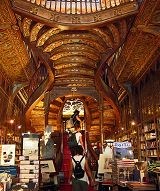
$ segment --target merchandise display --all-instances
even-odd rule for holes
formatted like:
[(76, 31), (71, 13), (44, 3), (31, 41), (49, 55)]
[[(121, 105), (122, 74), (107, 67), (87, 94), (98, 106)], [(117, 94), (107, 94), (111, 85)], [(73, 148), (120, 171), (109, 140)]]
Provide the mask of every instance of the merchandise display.
[(119, 184), (121, 182), (129, 181), (133, 181), (133, 172), (135, 165), (135, 163), (133, 159), (133, 155), (132, 146), (130, 142), (114, 142), (113, 144), (114, 158), (114, 162), (112, 164), (112, 171), (113, 181), (115, 184)]
[(16, 145), (14, 144), (3, 144), (1, 148), (2, 148), (1, 153), (1, 165), (15, 165), (15, 149)]
[(37, 134), (23, 134), (22, 139), (23, 143), (22, 152), (23, 155), (19, 157), (20, 162), (19, 167), (20, 167), (19, 180), (20, 183), (29, 183), (31, 182), (36, 183), (37, 188), (39, 185), (39, 180), (40, 174), (39, 176), (40, 170), (39, 165), (40, 167), (39, 156), (39, 135)]

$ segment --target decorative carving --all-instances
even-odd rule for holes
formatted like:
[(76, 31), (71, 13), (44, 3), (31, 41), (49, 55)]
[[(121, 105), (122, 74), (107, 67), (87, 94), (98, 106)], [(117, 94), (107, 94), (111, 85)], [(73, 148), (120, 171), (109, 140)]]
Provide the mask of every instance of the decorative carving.
[(36, 1), (32, 3), (22, 0), (14, 0), (13, 3), (13, 7), (20, 12), (25, 9), (25, 12), (32, 13), (34, 18), (35, 17), (42, 21), (48, 22), (48, 25), (54, 27), (56, 23), (57, 24), (60, 25), (64, 29), (68, 29), (68, 27), (73, 29), (78, 28), (76, 29), (81, 28), (81, 24), (83, 24), (83, 28), (89, 28), (94, 25), (94, 27), (96, 23), (97, 25), (102, 22), (106, 22), (121, 18), (125, 15), (129, 15), (137, 13), (138, 5), (136, 1), (136, 0), (132, 1), (128, 1), (124, 3), (119, 1), (120, 3), (121, 4), (116, 4), (113, 2), (108, 4), (100, 2), (91, 3), (89, 2), (76, 2), (72, 1), (66, 3), (62, 1), (54, 2), (55, 1), (49, 2), (49, 1), (45, 4), (40, 4)]
[(50, 21), (51, 19), (51, 21), (55, 21), (58, 22), (59, 18), (59, 14), (51, 13)]
[(40, 46), (44, 45), (45, 41), (46, 41), (52, 36), (61, 32), (61, 30), (56, 28), (51, 28), (53, 29), (50, 29), (46, 32), (43, 34), (42, 35), (38, 40), (37, 43), (37, 47)]
[(38, 8), (36, 7), (31, 7), (30, 13), (37, 15), (38, 11)]
[(84, 52), (80, 51), (82, 52), (66, 52), (58, 53), (54, 55), (49, 59), (54, 60), (56, 60), (62, 57), (68, 56), (72, 56), (77, 55), (84, 56), (91, 59), (95, 61), (97, 61), (101, 58), (99, 57), (98, 56), (87, 52), (88, 53)]
[(80, 24), (81, 23), (80, 19), (81, 18), (77, 16), (73, 16), (72, 19), (72, 23), (75, 24)]
[(100, 14), (96, 14), (94, 17), (94, 21), (97, 22), (101, 21), (102, 19)]
[(30, 28), (32, 20), (27, 18), (24, 18), (22, 24), (23, 33), (24, 37), (26, 37), (30, 35)]
[(27, 67), (29, 60), (24, 44), (21, 38), (21, 34), (17, 25), (16, 24), (16, 19), (10, 7), (7, 7), (8, 4), (3, 1), (2, 1), (0, 5), (0, 11), (1, 9), (0, 18), (1, 23), (8, 24), (13, 27), (11, 27), (7, 29), (0, 32), (0, 52), (1, 56), (0, 63), (2, 70), (5, 71), (6, 75), (8, 76), (10, 80), (20, 82), (27, 81), (32, 73), (30, 70), (31, 69), (29, 66)]
[(30, 36), (30, 41), (33, 42), (31, 41), (36, 41), (38, 33), (40, 30), (44, 25), (45, 24), (38, 23), (32, 28)]
[(113, 13), (115, 17), (116, 16), (119, 16), (123, 14), (123, 13), (122, 9), (115, 9)]

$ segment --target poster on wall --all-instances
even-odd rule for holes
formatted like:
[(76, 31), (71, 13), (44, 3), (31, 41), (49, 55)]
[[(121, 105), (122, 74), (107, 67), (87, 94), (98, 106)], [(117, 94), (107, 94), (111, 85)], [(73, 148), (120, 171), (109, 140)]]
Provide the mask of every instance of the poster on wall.
[(1, 165), (15, 165), (15, 144), (3, 144), (2, 146), (1, 161)]
[(114, 142), (113, 144), (114, 154), (114, 158), (117, 159), (121, 159), (119, 160), (126, 159), (134, 159), (132, 148), (132, 146), (130, 142)]

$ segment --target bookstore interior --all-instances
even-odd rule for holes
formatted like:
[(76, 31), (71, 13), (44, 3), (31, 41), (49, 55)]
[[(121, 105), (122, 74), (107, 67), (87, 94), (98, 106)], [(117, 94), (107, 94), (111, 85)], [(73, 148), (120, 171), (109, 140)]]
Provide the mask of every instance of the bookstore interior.
[(88, 191), (160, 191), (160, 185), (160, 0), (1, 0), (0, 7), (0, 130), (0, 191), (78, 191), (73, 189), (73, 182), (70, 175), (75, 173), (75, 168), (71, 169), (72, 160), (70, 144), (71, 136), (75, 144), (81, 145), (91, 173), (88, 184)]

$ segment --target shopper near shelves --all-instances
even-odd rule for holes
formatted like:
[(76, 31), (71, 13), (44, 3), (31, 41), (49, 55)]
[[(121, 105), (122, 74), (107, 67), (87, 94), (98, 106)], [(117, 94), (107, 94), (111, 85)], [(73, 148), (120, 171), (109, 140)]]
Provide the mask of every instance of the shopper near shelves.
[[(88, 191), (89, 182), (89, 178), (90, 180), (91, 186), (94, 186), (95, 182), (94, 178), (92, 176), (91, 171), (88, 164), (88, 160), (87, 159), (83, 153), (83, 150), (81, 146), (80, 145), (76, 147), (75, 146), (73, 156), (71, 162), (71, 166), (69, 176), (69, 182), (70, 184), (72, 180), (72, 190), (75, 191)], [(84, 171), (84, 176), (81, 178), (76, 178), (75, 175), (74, 171), (75, 169), (75, 165), (76, 167), (75, 161), (81, 161), (81, 166)]]

